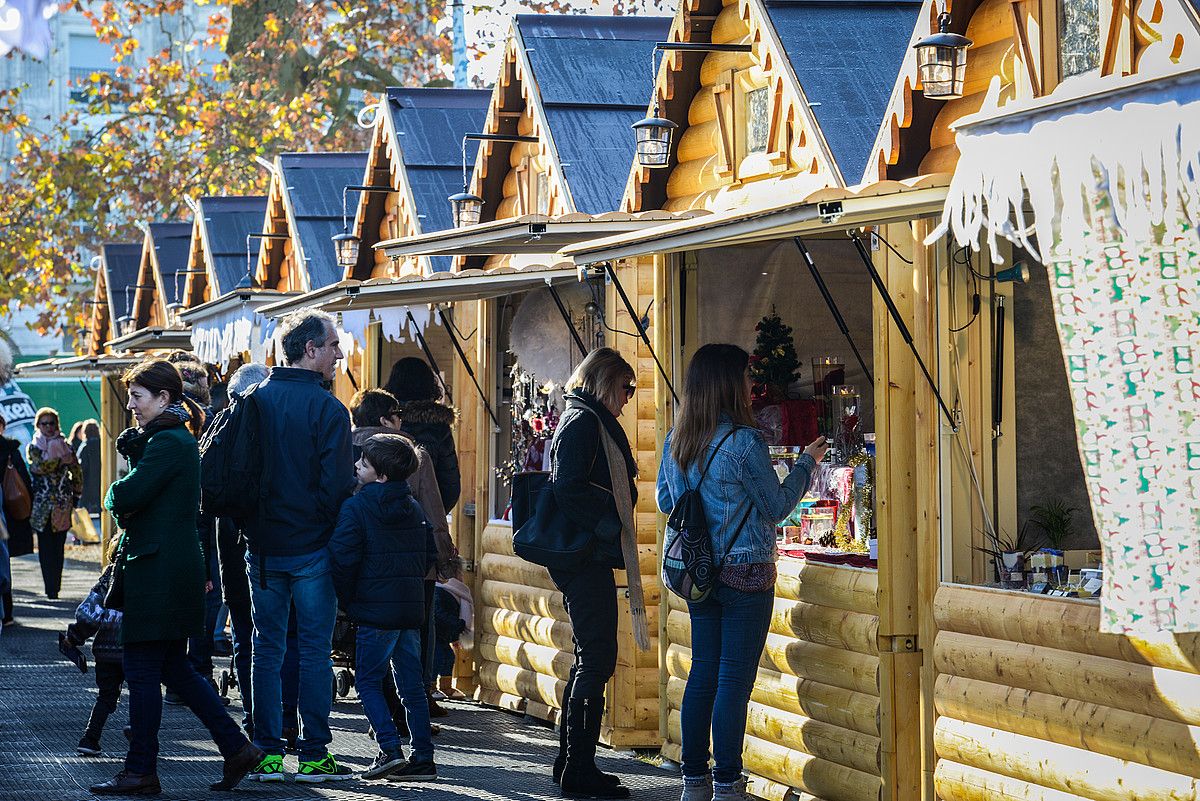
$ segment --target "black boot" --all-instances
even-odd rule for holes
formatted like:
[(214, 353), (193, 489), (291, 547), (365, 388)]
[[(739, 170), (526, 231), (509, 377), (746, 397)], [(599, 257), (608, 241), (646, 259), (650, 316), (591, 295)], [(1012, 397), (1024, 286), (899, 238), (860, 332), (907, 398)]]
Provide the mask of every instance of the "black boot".
[(629, 789), (620, 784), (613, 785), (595, 765), (595, 753), (602, 722), (603, 696), (596, 698), (572, 698), (568, 701), (565, 719), (566, 735), (566, 758), (560, 781), (560, 796), (567, 798), (592, 799), (625, 799), (630, 797)]
[[(559, 738), (559, 749), (554, 761), (552, 769), (553, 781), (557, 784), (561, 784), (561, 777), (566, 763), (567, 747), (567, 736), (566, 714), (564, 710), (560, 713)], [(604, 782), (612, 786), (621, 785), (621, 777), (598, 771)]]

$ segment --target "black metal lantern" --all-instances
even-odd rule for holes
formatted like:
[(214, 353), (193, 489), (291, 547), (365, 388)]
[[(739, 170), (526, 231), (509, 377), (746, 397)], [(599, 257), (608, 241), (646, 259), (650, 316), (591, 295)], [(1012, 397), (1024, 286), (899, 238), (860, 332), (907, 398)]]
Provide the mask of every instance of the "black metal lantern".
[(454, 194), (448, 198), (452, 206), (454, 224), (455, 228), (475, 225), (481, 221), (482, 209), (485, 201), (477, 195), (470, 193), (464, 186), (464, 191)]
[(967, 37), (948, 31), (951, 20), (949, 12), (943, 11), (938, 16), (939, 32), (923, 38), (916, 43), (918, 73), (922, 84), (924, 97), (945, 100), (963, 97), (967, 59), (967, 50), (973, 43)]
[(656, 106), (653, 116), (649, 116), (635, 123), (631, 126), (635, 132), (636, 142), (636, 153), (639, 165), (648, 168), (661, 168), (669, 166), (673, 131), (679, 127), (674, 121), (657, 116), (658, 110)]
[(337, 265), (343, 272), (351, 269), (358, 263), (361, 241), (360, 237), (350, 233), (345, 229), (340, 233), (335, 235), (331, 238), (335, 248)]

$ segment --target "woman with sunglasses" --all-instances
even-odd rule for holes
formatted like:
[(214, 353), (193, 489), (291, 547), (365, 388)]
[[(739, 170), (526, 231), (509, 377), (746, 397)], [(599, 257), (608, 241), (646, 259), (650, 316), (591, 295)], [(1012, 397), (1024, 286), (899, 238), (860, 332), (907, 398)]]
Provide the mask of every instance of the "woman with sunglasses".
[(53, 600), (58, 598), (63, 568), (66, 533), (71, 528), (71, 516), (82, 490), (82, 471), (77, 458), (61, 432), (59, 415), (55, 409), (44, 407), (36, 412), (36, 434), (27, 448), (29, 469), (33, 482), (33, 502), (30, 522), (32, 529), (38, 536), (38, 553), (46, 597)]
[[(617, 600), (614, 570), (627, 566), (623, 554), (632, 546), (636, 554), (636, 536), (631, 524), (636, 494), (636, 462), (618, 417), (635, 393), (634, 370), (615, 349), (601, 347), (588, 354), (565, 385), (566, 406), (549, 448), (550, 483), (556, 503), (568, 523), (595, 534), (590, 559), (576, 569), (550, 568), (550, 575), (562, 595), (573, 630), (575, 659), (564, 694), (564, 713), (560, 730), (560, 750), (554, 765), (554, 779), (560, 784), (562, 796), (570, 798), (628, 798), (630, 793), (617, 776), (601, 773), (594, 762), (603, 713), (605, 687), (615, 670), (617, 654)], [(631, 592), (631, 607), (636, 627), (645, 617), (638, 593)], [(618, 454), (622, 462), (610, 470), (609, 453)], [(613, 474), (628, 482), (626, 487), (614, 486)], [(633, 565), (630, 582), (637, 581), (637, 564)]]

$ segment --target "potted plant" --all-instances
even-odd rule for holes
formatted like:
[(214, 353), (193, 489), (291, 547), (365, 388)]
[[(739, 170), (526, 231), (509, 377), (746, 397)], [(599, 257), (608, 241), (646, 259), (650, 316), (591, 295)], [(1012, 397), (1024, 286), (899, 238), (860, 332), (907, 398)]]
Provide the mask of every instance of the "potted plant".
[(1075, 533), (1072, 518), (1077, 509), (1070, 507), (1061, 499), (1055, 499), (1041, 505), (1035, 505), (1030, 508), (1031, 519), (1042, 531), (1050, 547), (1062, 551), (1065, 543), (1073, 537)]
[(1005, 587), (1023, 587), (1025, 583), (1024, 570), (1025, 557), (1039, 547), (1030, 531), (1030, 522), (1026, 521), (1015, 538), (1003, 530), (985, 533), (990, 544), (976, 549), (989, 555), (993, 558), (1000, 583)]

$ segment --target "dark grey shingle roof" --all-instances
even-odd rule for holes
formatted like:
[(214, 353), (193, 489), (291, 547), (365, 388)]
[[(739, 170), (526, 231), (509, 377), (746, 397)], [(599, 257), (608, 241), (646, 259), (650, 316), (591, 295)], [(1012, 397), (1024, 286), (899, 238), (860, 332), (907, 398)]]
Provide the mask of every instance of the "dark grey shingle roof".
[(578, 211), (596, 214), (618, 209), (634, 156), (634, 137), (630, 125), (645, 116), (653, 88), (652, 57), (654, 43), (666, 39), (672, 22), (670, 17), (616, 17), (565, 15), (517, 15), (516, 22), (527, 51), (559, 157), (566, 165), (564, 172)]
[(106, 283), (113, 308), (110, 309), (110, 319), (115, 323), (119, 318), (130, 315), (136, 289), (142, 250), (142, 244), (106, 243), (101, 246), (106, 274)]
[(387, 91), (389, 109), (406, 166), (445, 167), (461, 167), (461, 141), (463, 134), (480, 131), (484, 122), (491, 95), (491, 91), (439, 88), (405, 88), (389, 87)]
[(800, 83), (847, 184), (857, 184), (862, 177), (921, 8), (920, 2), (882, 2), (867, 0), (767, 0), (767, 11)]
[(167, 302), (171, 303), (178, 300), (184, 289), (186, 282), (186, 274), (179, 275), (188, 269), (192, 227), (190, 223), (172, 222), (170, 223), (153, 223), (149, 225), (151, 241), (155, 251), (159, 269), (159, 277)]
[[(293, 153), (280, 155), (282, 175), (295, 218), (297, 230), (293, 233), (300, 241), (305, 259), (310, 289), (317, 289), (341, 280), (343, 271), (338, 267), (331, 237), (342, 231), (342, 199), (344, 186), (363, 184), (367, 160), (366, 152), (345, 153)], [(359, 191), (346, 192), (347, 212), (352, 216), (359, 201)]]
[[(246, 238), (249, 233), (261, 233), (267, 208), (266, 196), (245, 196), (229, 197), (207, 196), (200, 199), (199, 204), (212, 257), (216, 281), (211, 297), (216, 298), (233, 290), (247, 273)], [(251, 243), (252, 251), (256, 243)]]

